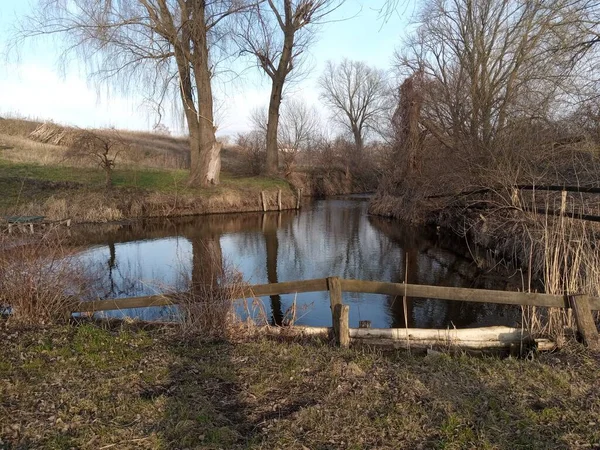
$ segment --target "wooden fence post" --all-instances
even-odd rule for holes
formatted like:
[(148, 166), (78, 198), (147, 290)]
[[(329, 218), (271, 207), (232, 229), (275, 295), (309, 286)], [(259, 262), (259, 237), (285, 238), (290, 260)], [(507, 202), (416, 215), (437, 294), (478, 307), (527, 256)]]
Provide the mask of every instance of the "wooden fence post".
[(336, 340), (337, 345), (343, 348), (348, 348), (350, 343), (349, 328), (349, 305), (336, 304), (333, 313), (334, 330), (337, 329)]
[(582, 337), (585, 345), (594, 351), (600, 351), (600, 337), (597, 330), (590, 306), (589, 298), (586, 294), (578, 297), (572, 296), (568, 297), (570, 305), (574, 313), (578, 330)]
[(278, 211), (281, 211), (282, 209), (282, 192), (280, 188), (278, 191), (277, 197), (278, 207)]
[(341, 283), (339, 277), (327, 277), (327, 288), (329, 292), (330, 298), (330, 304), (332, 316), (332, 322), (333, 332), (336, 343), (339, 343), (339, 321), (336, 312), (336, 308), (338, 305), (342, 306), (342, 296)]
[(263, 212), (265, 212), (267, 211), (267, 207), (265, 197), (264, 191), (261, 191), (261, 198), (262, 202)]

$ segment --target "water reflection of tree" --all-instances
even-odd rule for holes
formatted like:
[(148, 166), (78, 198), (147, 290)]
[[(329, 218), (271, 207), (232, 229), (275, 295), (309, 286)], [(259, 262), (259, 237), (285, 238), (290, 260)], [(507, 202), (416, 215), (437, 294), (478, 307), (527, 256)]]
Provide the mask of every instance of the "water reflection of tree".
[[(222, 274), (224, 259), (221, 244), (225, 235), (235, 254), (251, 261), (249, 272), (260, 269), (260, 279), (251, 281), (257, 283), (337, 276), (351, 278), (403, 282), (407, 263), (409, 283), (490, 288), (489, 278), (481, 278), (473, 263), (459, 252), (449, 251), (440, 246), (436, 234), (428, 235), (409, 227), (402, 227), (398, 222), (367, 216), (366, 203), (349, 201), (329, 200), (302, 211), (260, 214), (219, 215), (169, 220), (136, 222), (118, 227), (111, 226), (105, 234), (92, 231), (87, 242), (109, 244), (108, 271), (105, 256), (102, 263), (110, 281), (103, 288), (109, 286), (112, 293), (123, 292), (122, 278), (135, 278), (134, 270), (128, 275), (126, 264), (120, 263), (118, 243), (179, 236), (189, 241), (191, 248), (191, 269), (186, 266), (193, 283), (197, 285), (213, 285)], [(428, 327), (463, 326), (486, 322), (490, 317), (506, 314), (504, 307), (497, 305), (478, 305), (423, 299), (408, 299), (408, 326)], [(386, 298), (393, 326), (405, 327), (404, 310), (401, 298)], [(274, 323), (280, 323), (285, 309), (281, 297), (271, 297), (272, 318)], [(369, 303), (361, 304), (361, 311), (368, 314)], [(247, 280), (254, 273), (244, 273)], [(237, 260), (227, 261), (236, 265)], [(129, 296), (141, 294), (134, 292)]]
[[(506, 285), (490, 286), (488, 277), (483, 277), (473, 261), (466, 258), (460, 254), (437, 247), (436, 235), (415, 232), (411, 227), (401, 226), (398, 222), (370, 216), (369, 220), (372, 226), (389, 237), (403, 252), (402, 271), (393, 282), (402, 282), (406, 273), (408, 283), (447, 286), (502, 289)], [(439, 328), (455, 326), (459, 328), (496, 322), (498, 317), (505, 317), (508, 324), (518, 318), (518, 312), (513, 308), (495, 304), (483, 304), (468, 302), (446, 301), (433, 299), (407, 298), (408, 326), (424, 328)], [(392, 327), (405, 327), (403, 298), (390, 296), (387, 300), (392, 314)]]
[[(267, 279), (269, 283), (278, 283), (277, 267), (278, 263), (278, 256), (279, 242), (277, 234), (278, 228), (278, 223), (281, 219), (281, 216), (276, 217), (265, 215), (263, 217), (263, 234), (265, 243), (266, 257)], [(280, 295), (270, 295), (272, 318), (273, 325), (282, 325), (283, 319), (283, 315), (282, 304)]]

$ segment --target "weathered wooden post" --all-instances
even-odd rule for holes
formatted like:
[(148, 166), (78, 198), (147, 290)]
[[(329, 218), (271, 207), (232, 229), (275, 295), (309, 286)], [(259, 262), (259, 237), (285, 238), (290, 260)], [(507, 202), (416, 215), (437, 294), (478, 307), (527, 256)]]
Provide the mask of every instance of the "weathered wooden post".
[(267, 206), (264, 191), (261, 191), (261, 198), (262, 202), (263, 212), (266, 212), (267, 210)]
[(335, 341), (337, 345), (347, 347), (349, 344), (349, 332), (348, 325), (349, 305), (342, 305), (342, 296), (341, 283), (339, 277), (327, 277), (327, 285), (330, 296), (330, 303), (332, 314), (332, 324)]
[(586, 346), (594, 351), (600, 351), (600, 337), (598, 333), (592, 313), (588, 295), (574, 296), (568, 296), (568, 300), (574, 314), (578, 330)]
[(302, 188), (298, 188), (297, 191), (296, 210), (300, 209), (301, 200), (302, 192)]
[(278, 191), (277, 197), (278, 207), (278, 211), (281, 211), (282, 209), (282, 192), (280, 188)]
[(567, 191), (563, 190), (561, 193), (561, 200), (560, 213), (563, 217), (566, 211), (567, 193)]
[(336, 337), (336, 344), (343, 348), (348, 348), (350, 343), (349, 328), (349, 305), (337, 304), (336, 303), (333, 316), (335, 325), (337, 326), (333, 326), (338, 330)]

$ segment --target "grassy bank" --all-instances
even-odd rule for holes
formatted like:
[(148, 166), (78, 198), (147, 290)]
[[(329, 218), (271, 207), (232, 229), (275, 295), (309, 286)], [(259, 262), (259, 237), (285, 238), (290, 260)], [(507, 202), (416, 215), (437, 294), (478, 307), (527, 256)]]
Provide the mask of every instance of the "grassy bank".
[[(67, 137), (82, 131), (51, 124), (50, 141), (41, 140), (33, 133), (42, 123), (19, 119), (0, 119), (0, 193), (0, 215), (43, 215), (55, 220), (70, 218), (77, 222), (102, 222), (133, 218), (176, 216), (222, 212), (253, 211), (262, 210), (259, 192), (266, 191), (270, 208), (275, 209), (277, 190), (283, 190), (283, 208), (293, 208), (296, 203), (295, 192), (285, 180), (260, 176), (249, 176), (242, 150), (231, 146), (222, 151), (221, 185), (210, 189), (190, 188), (186, 184), (189, 164), (189, 148), (187, 139), (158, 134), (123, 131), (118, 132), (124, 147), (117, 157), (113, 175), (113, 189), (105, 190), (105, 174), (93, 158), (74, 155)], [(92, 130), (100, 135), (111, 130)]]
[(124, 325), (112, 330), (88, 324), (32, 330), (0, 329), (0, 448), (90, 449), (105, 448), (265, 448), (315, 449), (406, 448), (596, 448), (600, 443), (598, 420), (600, 412), (599, 376), (600, 361), (578, 347), (525, 360), (440, 355), (423, 357), (361, 349), (340, 350), (318, 342), (303, 343), (263, 340), (211, 343), (183, 341), (170, 330), (144, 330)]
[(269, 191), (271, 207), (275, 205), (276, 190), (282, 189), (284, 206), (289, 208), (296, 204), (294, 194), (288, 183), (283, 180), (265, 177), (246, 177), (224, 172), (220, 186), (211, 189), (189, 188), (186, 184), (187, 171), (175, 169), (129, 168), (117, 168), (114, 172), (114, 188), (107, 191), (103, 186), (104, 174), (101, 169), (86, 167), (75, 167), (16, 162), (3, 159), (0, 152), (0, 190), (3, 194), (0, 199), (0, 215), (15, 215), (20, 214), (45, 215), (52, 219), (70, 218), (83, 222), (97, 222), (142, 217), (170, 216), (246, 210), (255, 211), (262, 208), (259, 199), (260, 191)]

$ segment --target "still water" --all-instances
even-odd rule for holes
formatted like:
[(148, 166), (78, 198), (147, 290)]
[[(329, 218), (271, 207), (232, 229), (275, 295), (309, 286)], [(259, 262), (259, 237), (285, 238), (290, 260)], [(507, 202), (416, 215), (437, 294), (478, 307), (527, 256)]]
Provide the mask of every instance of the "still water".
[[(190, 280), (212, 279), (221, 267), (226, 267), (228, 273), (239, 272), (248, 283), (257, 284), (337, 276), (346, 278), (398, 282), (421, 284), (499, 289), (509, 289), (507, 279), (492, 272), (478, 269), (471, 256), (478, 249), (468, 248), (460, 241), (444, 240), (433, 231), (408, 227), (399, 222), (367, 215), (368, 199), (360, 196), (316, 201), (298, 211), (212, 215), (171, 220), (163, 219), (120, 225), (108, 225), (87, 230), (82, 238), (84, 250), (79, 254), (85, 264), (92, 264), (97, 274), (96, 295), (103, 299), (149, 295), (182, 289)], [(515, 325), (519, 319), (521, 310), (509, 306), (408, 298), (405, 309), (402, 297), (344, 293), (344, 302), (350, 305), (350, 327), (357, 327), (359, 320), (370, 320), (373, 327), (461, 328), (494, 325)], [(260, 299), (263, 308), (251, 308), (250, 314), (265, 316), (271, 323), (281, 323), (296, 303), (296, 324), (329, 326), (331, 321), (328, 292), (265, 297)], [(112, 317), (130, 317), (145, 320), (169, 320), (176, 316), (172, 306), (108, 312)], [(239, 307), (241, 316), (249, 312), (245, 308)]]

